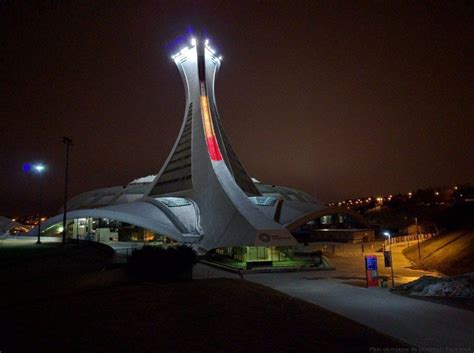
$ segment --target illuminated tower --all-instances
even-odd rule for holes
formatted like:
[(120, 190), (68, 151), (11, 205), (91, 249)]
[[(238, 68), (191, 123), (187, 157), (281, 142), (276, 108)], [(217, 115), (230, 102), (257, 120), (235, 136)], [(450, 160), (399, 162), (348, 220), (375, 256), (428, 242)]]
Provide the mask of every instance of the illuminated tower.
[[(297, 233), (299, 228), (326, 215), (345, 214), (369, 227), (360, 215), (346, 209), (328, 208), (304, 192), (289, 188), (274, 185), (254, 184), (237, 157), (223, 130), (216, 104), (214, 89), (215, 79), (223, 59), (210, 46), (208, 41), (193, 40), (172, 57), (180, 73), (184, 85), (186, 98), (184, 119), (176, 141), (167, 159), (157, 175), (137, 179), (125, 186), (108, 187), (80, 194), (68, 202), (67, 219), (78, 221), (82, 218), (112, 220), (149, 230), (179, 243), (191, 245), (201, 253), (218, 248), (250, 246), (292, 246), (298, 243), (289, 231)], [(64, 213), (62, 209), (60, 214), (50, 218), (43, 224), (45, 230), (64, 222)], [(269, 253), (274, 254), (274, 248)], [(77, 238), (79, 233), (76, 226)]]
[(154, 197), (161, 195), (188, 197), (198, 204), (200, 215), (200, 224), (204, 232), (204, 236), (200, 245), (204, 248), (210, 249), (223, 244), (235, 244), (290, 245), (295, 241), (289, 232), (274, 220), (268, 218), (250, 201), (248, 196), (259, 196), (260, 194), (237, 157), (226, 136), (221, 124), (216, 104), (214, 89), (215, 78), (223, 59), (210, 46), (208, 40), (203, 41), (191, 39), (190, 46), (186, 46), (172, 57), (181, 75), (184, 84), (186, 97), (185, 113), (180, 132), (171, 152), (152, 185), (147, 196)]

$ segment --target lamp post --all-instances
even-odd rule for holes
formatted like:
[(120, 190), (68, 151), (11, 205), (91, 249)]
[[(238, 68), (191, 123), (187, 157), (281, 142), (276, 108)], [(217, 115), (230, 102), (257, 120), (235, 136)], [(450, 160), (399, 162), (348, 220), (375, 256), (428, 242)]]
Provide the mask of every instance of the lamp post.
[(420, 261), (421, 259), (421, 254), (420, 243), (418, 231), (418, 221), (417, 217), (413, 218), (415, 219), (416, 231), (416, 235), (418, 246), (418, 255)]
[(39, 163), (39, 164), (34, 165), (33, 170), (38, 174), (40, 179), (39, 192), (39, 209), (38, 211), (39, 215), (39, 219), (37, 237), (37, 244), (41, 244), (41, 227), (42, 219), (41, 221), (42, 205), (43, 185), (43, 180), (42, 175), (46, 168), (43, 164)]
[(62, 244), (65, 244), (66, 242), (67, 227), (66, 222), (67, 207), (68, 191), (68, 179), (69, 157), (69, 148), (74, 145), (73, 144), (72, 140), (69, 138), (64, 136), (62, 141), (66, 146), (66, 156), (65, 175), (64, 204), (63, 223), (62, 240)]
[(393, 289), (394, 287), (394, 278), (393, 261), (392, 248), (391, 237), (390, 233), (387, 231), (383, 233), (383, 234), (388, 237), (389, 241), (390, 262), (391, 271), (392, 287)]

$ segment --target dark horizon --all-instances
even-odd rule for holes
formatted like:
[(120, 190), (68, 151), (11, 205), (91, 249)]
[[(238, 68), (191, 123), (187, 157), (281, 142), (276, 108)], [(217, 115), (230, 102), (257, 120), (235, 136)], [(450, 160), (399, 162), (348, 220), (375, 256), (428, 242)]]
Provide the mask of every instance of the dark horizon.
[(225, 131), (249, 175), (266, 183), (289, 186), (309, 192), (323, 201), (363, 196), (413, 191), (418, 188), (474, 182), (472, 137), (474, 133), (472, 85), (471, 36), (472, 4), (460, 3), (349, 4), (320, 3), (208, 2), (183, 1), (181, 5), (152, 1), (51, 2), (31, 5), (0, 3), (2, 101), (2, 122), (0, 160), (1, 215), (22, 215), (37, 212), (38, 179), (21, 171), (23, 163), (41, 161), (49, 167), (45, 175), (45, 213), (53, 213), (61, 206), (63, 195), (64, 148), (61, 136), (69, 136), (76, 143), (71, 152), (70, 197), (97, 188), (126, 184), (133, 179), (158, 172), (170, 151), (180, 128), (184, 111), (184, 92), (179, 74), (170, 58), (176, 48), (176, 41), (190, 38), (189, 32), (203, 31), (223, 58), (223, 64), (216, 82), (217, 103)]

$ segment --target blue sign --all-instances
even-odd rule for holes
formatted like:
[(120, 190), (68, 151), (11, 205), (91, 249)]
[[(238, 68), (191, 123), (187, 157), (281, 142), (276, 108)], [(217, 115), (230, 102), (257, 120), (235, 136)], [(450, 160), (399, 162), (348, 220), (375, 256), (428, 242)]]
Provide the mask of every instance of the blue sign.
[(367, 256), (365, 257), (366, 263), (366, 268), (367, 270), (376, 271), (377, 269), (377, 257), (375, 256)]
[(377, 287), (378, 285), (377, 261), (377, 257), (373, 255), (369, 256), (365, 256), (366, 276), (367, 287)]

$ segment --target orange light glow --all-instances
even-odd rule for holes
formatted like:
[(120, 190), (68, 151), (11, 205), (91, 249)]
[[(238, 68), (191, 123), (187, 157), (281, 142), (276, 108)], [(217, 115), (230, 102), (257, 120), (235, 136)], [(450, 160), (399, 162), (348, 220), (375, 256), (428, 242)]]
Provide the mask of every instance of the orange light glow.
[(201, 95), (200, 99), (201, 101), (201, 110), (204, 130), (206, 141), (208, 147), (208, 151), (212, 160), (218, 161), (222, 160), (222, 158), (216, 137), (211, 118), (211, 114), (209, 108), (209, 103), (207, 95)]

